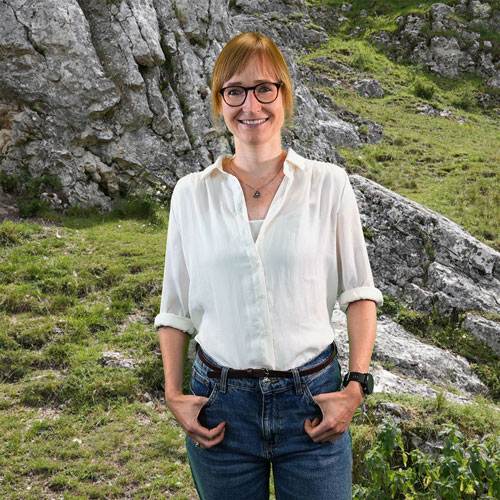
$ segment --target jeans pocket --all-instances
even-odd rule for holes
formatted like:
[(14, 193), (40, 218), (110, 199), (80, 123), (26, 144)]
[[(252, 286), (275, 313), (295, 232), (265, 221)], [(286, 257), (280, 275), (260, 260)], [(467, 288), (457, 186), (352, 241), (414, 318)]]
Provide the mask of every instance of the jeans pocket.
[(334, 362), (315, 376), (306, 378), (302, 381), (302, 385), (305, 397), (309, 404), (314, 407), (320, 407), (314, 398), (314, 396), (321, 394), (335, 392), (339, 391), (341, 388), (341, 382), (340, 367), (338, 362)]
[(212, 404), (215, 400), (218, 392), (218, 383), (213, 379), (206, 378), (197, 371), (194, 368), (191, 375), (190, 384), (190, 391), (192, 395), (206, 397), (209, 399), (202, 408), (206, 408)]
[(304, 396), (307, 402), (310, 406), (319, 408), (319, 405), (314, 398), (308, 385), (306, 382), (303, 382), (302, 385)]

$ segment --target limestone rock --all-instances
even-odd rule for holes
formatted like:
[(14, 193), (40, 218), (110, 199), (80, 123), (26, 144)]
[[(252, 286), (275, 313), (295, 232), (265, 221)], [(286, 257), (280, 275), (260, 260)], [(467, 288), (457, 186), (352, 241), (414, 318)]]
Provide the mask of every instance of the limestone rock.
[(466, 319), (461, 323), (462, 328), (475, 337), (487, 344), (499, 354), (500, 354), (500, 322), (489, 320), (479, 315), (471, 314), (467, 314)]
[[(455, 78), (470, 72), (474, 72), (485, 77), (500, 77), (500, 60), (495, 53), (493, 44), (480, 44), (481, 33), (484, 28), (495, 31), (500, 27), (500, 11), (487, 3), (463, 0), (460, 4), (454, 6), (438, 3), (431, 5), (425, 14), (407, 14), (395, 19), (399, 29), (394, 33), (382, 31), (373, 35), (372, 40), (387, 47), (397, 61), (408, 57), (415, 63), (440, 76)], [(461, 16), (469, 21), (461, 21)], [(429, 30), (432, 35), (429, 40)]]
[(303, 0), (272, 0), (264, 4), (250, 0), (204, 2), (200, 0), (124, 0), (119, 2), (87, 0), (72, 0), (62, 3), (54, 0), (26, 2), (5, 0), (0, 7), (0, 168), (7, 176), (20, 177), (23, 181), (49, 174), (60, 177), (62, 187), (56, 192), (43, 191), (45, 200), (61, 200), (56, 205), (63, 208), (76, 204), (110, 207), (112, 200), (160, 180), (172, 188), (179, 177), (206, 167), (222, 152), (232, 149), (224, 129), (214, 127), (210, 114), (210, 76), (216, 57), (225, 43), (239, 31), (260, 31), (270, 35), (285, 52), (297, 90), (297, 118), (284, 135), (284, 144), (315, 158), (341, 162), (341, 158), (334, 146), (359, 147), (366, 140), (356, 127), (336, 116), (332, 109), (324, 109), (307, 88), (294, 59), (304, 48), (328, 41), (326, 31), (314, 23)]
[(360, 95), (364, 97), (379, 98), (384, 97), (385, 93), (381, 85), (378, 81), (371, 79), (364, 79), (354, 84)]
[(130, 358), (125, 358), (120, 352), (114, 351), (107, 351), (102, 354), (101, 361), (104, 366), (124, 368), (134, 370), (135, 368), (134, 360)]
[[(375, 392), (400, 393), (406, 393), (418, 395), (425, 397), (435, 397), (439, 392), (443, 392), (447, 400), (459, 402), (469, 402), (472, 396), (486, 392), (484, 384), (471, 372), (469, 364), (463, 357), (452, 354), (440, 348), (425, 343), (421, 341), (387, 316), (383, 316), (377, 320), (377, 336), (372, 359), (372, 372), (375, 379)], [(335, 309), (332, 316), (332, 324), (335, 334), (335, 341), (339, 351), (339, 360), (341, 364), (343, 373), (348, 372), (348, 344), (346, 316), (341, 310)], [(454, 388), (452, 393), (449, 388)]]
[(452, 318), (462, 312), (477, 311), (500, 313), (500, 253), (479, 241), (449, 219), (419, 204), (390, 191), (370, 180), (353, 174), (350, 179), (356, 194), (360, 210), (360, 214), (367, 236), (367, 247), (375, 279), (382, 292), (407, 303), (418, 311), (430, 314), (434, 308), (447, 317)]

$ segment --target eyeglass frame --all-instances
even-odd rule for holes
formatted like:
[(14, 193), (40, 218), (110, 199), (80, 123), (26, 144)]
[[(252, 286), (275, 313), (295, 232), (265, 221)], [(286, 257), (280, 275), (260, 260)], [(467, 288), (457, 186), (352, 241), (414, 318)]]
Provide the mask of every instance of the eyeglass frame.
[[(242, 106), (245, 102), (248, 96), (248, 91), (252, 90), (257, 101), (263, 104), (269, 104), (275, 101), (278, 97), (280, 88), (284, 84), (275, 82), (262, 82), (254, 86), (249, 87), (245, 87), (237, 85), (230, 85), (223, 88), (219, 90), (220, 95), (221, 93), (222, 98), (227, 105), (231, 107), (237, 107)], [(255, 92), (255, 89), (261, 85), (265, 84), (274, 85), (277, 89), (276, 97), (272, 101), (264, 102), (260, 101)], [(224, 96), (224, 91), (229, 88), (237, 88), (245, 90), (245, 97), (241, 104), (229, 104), (226, 100)]]

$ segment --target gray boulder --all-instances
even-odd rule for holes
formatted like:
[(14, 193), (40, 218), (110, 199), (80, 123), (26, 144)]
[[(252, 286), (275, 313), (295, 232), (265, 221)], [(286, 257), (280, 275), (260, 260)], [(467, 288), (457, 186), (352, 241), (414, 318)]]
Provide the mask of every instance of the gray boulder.
[(500, 322), (489, 320), (479, 315), (468, 313), (461, 325), (461, 327), (475, 337), (482, 341), (493, 349), (496, 353), (500, 354)]
[(384, 97), (385, 93), (381, 85), (378, 81), (371, 79), (364, 79), (355, 83), (354, 86), (358, 91), (359, 94), (364, 97), (379, 98)]
[[(396, 18), (398, 29), (394, 33), (382, 31), (373, 35), (372, 40), (387, 47), (396, 60), (407, 58), (439, 76), (456, 78), (471, 71), (485, 77), (498, 77), (500, 73), (500, 60), (496, 54), (492, 44), (480, 44), (481, 33), (486, 29), (497, 32), (500, 27), (500, 10), (494, 9), (487, 3), (463, 0), (460, 4), (454, 6), (438, 3), (431, 5), (425, 14), (410, 13)], [(460, 20), (461, 15), (465, 20)]]
[(409, 200), (359, 175), (352, 175), (350, 179), (356, 194), (367, 241), (367, 246), (374, 275), (378, 285), (385, 294), (395, 297), (421, 312), (429, 314), (435, 309), (445, 317), (456, 318), (460, 312), (477, 311), (500, 313), (500, 253), (479, 241), (449, 219), (415, 202)]
[[(387, 316), (383, 316), (377, 320), (377, 336), (374, 348), (371, 371), (375, 382), (374, 392), (405, 393), (434, 398), (440, 393), (444, 394), (447, 400), (462, 403), (470, 403), (475, 394), (486, 393), (486, 387), (471, 371), (469, 363), (463, 357), (452, 354), (443, 349), (424, 343)], [(339, 359), (343, 373), (347, 373), (349, 356), (346, 314), (335, 308), (332, 317), (332, 324), (335, 334), (335, 341), (339, 351)]]

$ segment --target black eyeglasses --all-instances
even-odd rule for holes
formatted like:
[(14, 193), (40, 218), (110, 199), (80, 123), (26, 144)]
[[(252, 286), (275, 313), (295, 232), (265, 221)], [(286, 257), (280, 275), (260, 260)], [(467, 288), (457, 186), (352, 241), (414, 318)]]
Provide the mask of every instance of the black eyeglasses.
[(219, 91), (227, 105), (234, 107), (241, 106), (245, 101), (248, 95), (248, 91), (252, 90), (257, 100), (262, 103), (267, 104), (271, 103), (277, 99), (279, 90), (281, 86), (281, 83), (265, 82), (252, 87), (232, 86), (225, 87), (219, 90)]

